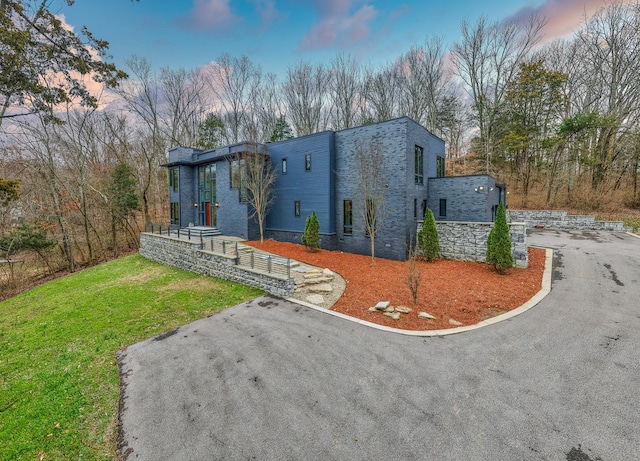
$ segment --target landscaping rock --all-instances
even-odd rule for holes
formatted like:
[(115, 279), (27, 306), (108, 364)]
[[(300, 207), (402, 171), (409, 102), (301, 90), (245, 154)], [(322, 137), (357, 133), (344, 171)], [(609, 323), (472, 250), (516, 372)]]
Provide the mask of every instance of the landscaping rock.
[(330, 269), (325, 268), (324, 270), (323, 268), (322, 274), (323, 276), (333, 278), (334, 274)]
[(411, 308), (404, 306), (399, 306), (395, 308), (395, 311), (398, 312), (405, 314), (407, 314), (411, 312), (412, 310)]
[(308, 296), (307, 296), (306, 300), (310, 303), (316, 305), (322, 305), (324, 302), (324, 298), (322, 295), (318, 294), (312, 294)]
[(419, 312), (418, 314), (418, 318), (421, 318), (434, 320), (437, 318), (432, 315), (426, 312)]
[(323, 270), (318, 268), (314, 268), (306, 271), (306, 274), (322, 274), (322, 272)]
[(383, 312), (388, 313), (394, 312), (395, 311), (394, 307), (390, 306), (389, 306), (384, 309), (383, 308)]
[(383, 310), (390, 306), (390, 302), (386, 301), (384, 301), (376, 304), (376, 309), (381, 310)]
[(400, 318), (400, 313), (394, 312), (385, 312), (384, 315), (389, 317), (395, 320), (399, 320)]
[(315, 272), (307, 271), (303, 276), (305, 280), (315, 279), (318, 278), (322, 277), (322, 273), (320, 272)]
[(378, 309), (374, 306), (372, 307), (371, 307), (367, 310), (370, 312), (378, 312)]
[(453, 319), (449, 319), (449, 323), (452, 325), (457, 326), (461, 326), (464, 324), (460, 322)]
[(332, 278), (331, 278), (320, 276), (312, 278), (310, 278), (305, 280), (305, 284), (309, 284), (328, 283), (332, 281)]
[(329, 293), (333, 291), (333, 287), (329, 284), (323, 283), (321, 284), (317, 284), (310, 287), (309, 286), (309, 291), (313, 293)]

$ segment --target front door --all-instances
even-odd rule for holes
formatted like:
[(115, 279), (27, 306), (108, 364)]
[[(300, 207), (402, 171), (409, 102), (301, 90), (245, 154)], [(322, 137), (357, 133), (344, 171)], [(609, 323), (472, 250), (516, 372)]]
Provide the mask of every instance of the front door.
[(214, 164), (204, 165), (199, 167), (199, 214), (199, 224), (205, 226), (212, 227), (217, 227), (217, 210), (215, 205), (216, 201), (216, 165)]

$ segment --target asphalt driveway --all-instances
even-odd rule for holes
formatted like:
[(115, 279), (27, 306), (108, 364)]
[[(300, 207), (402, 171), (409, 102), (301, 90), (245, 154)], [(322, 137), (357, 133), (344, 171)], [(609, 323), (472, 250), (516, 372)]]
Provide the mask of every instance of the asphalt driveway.
[(121, 455), (128, 460), (526, 460), (610, 461), (639, 458), (640, 444), (640, 240), (626, 234), (541, 231), (530, 234), (530, 243), (555, 248), (552, 293), (534, 308), (509, 320), (463, 334), (428, 338), (409, 337), (372, 329), (275, 298), (262, 297), (128, 348), (120, 358), (123, 392), (121, 415)]

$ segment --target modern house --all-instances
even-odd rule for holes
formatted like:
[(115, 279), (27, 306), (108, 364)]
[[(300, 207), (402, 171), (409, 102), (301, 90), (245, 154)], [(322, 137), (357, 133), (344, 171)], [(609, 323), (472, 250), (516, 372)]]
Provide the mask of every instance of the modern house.
[(376, 255), (383, 258), (405, 260), (410, 239), (415, 241), (416, 223), (421, 220), (428, 206), (439, 221), (493, 221), (497, 204), (506, 199), (506, 190), (489, 175), (445, 177), (445, 142), (408, 117), (338, 131), (326, 131), (306, 136), (264, 144), (246, 142), (209, 150), (179, 147), (170, 150), (168, 163), (171, 212), (171, 223), (183, 227), (192, 225), (214, 227), (224, 234), (250, 239), (259, 239), (258, 223), (251, 218), (246, 191), (242, 183), (242, 154), (267, 156), (277, 174), (274, 202), (267, 215), (265, 225), (265, 237), (281, 241), (299, 243), (305, 226), (306, 217), (315, 211), (320, 224), (322, 248), (370, 255), (370, 239), (365, 230), (363, 211), (366, 199), (360, 190), (357, 157), (359, 150), (375, 148), (382, 154), (385, 210), (377, 222)]

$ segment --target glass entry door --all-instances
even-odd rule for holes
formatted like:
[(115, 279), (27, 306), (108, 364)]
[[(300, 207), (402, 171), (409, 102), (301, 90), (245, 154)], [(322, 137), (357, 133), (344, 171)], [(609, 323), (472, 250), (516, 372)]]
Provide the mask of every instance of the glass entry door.
[(199, 178), (199, 225), (213, 227), (217, 226), (216, 188), (216, 164), (208, 164), (210, 165), (200, 166), (198, 178)]

